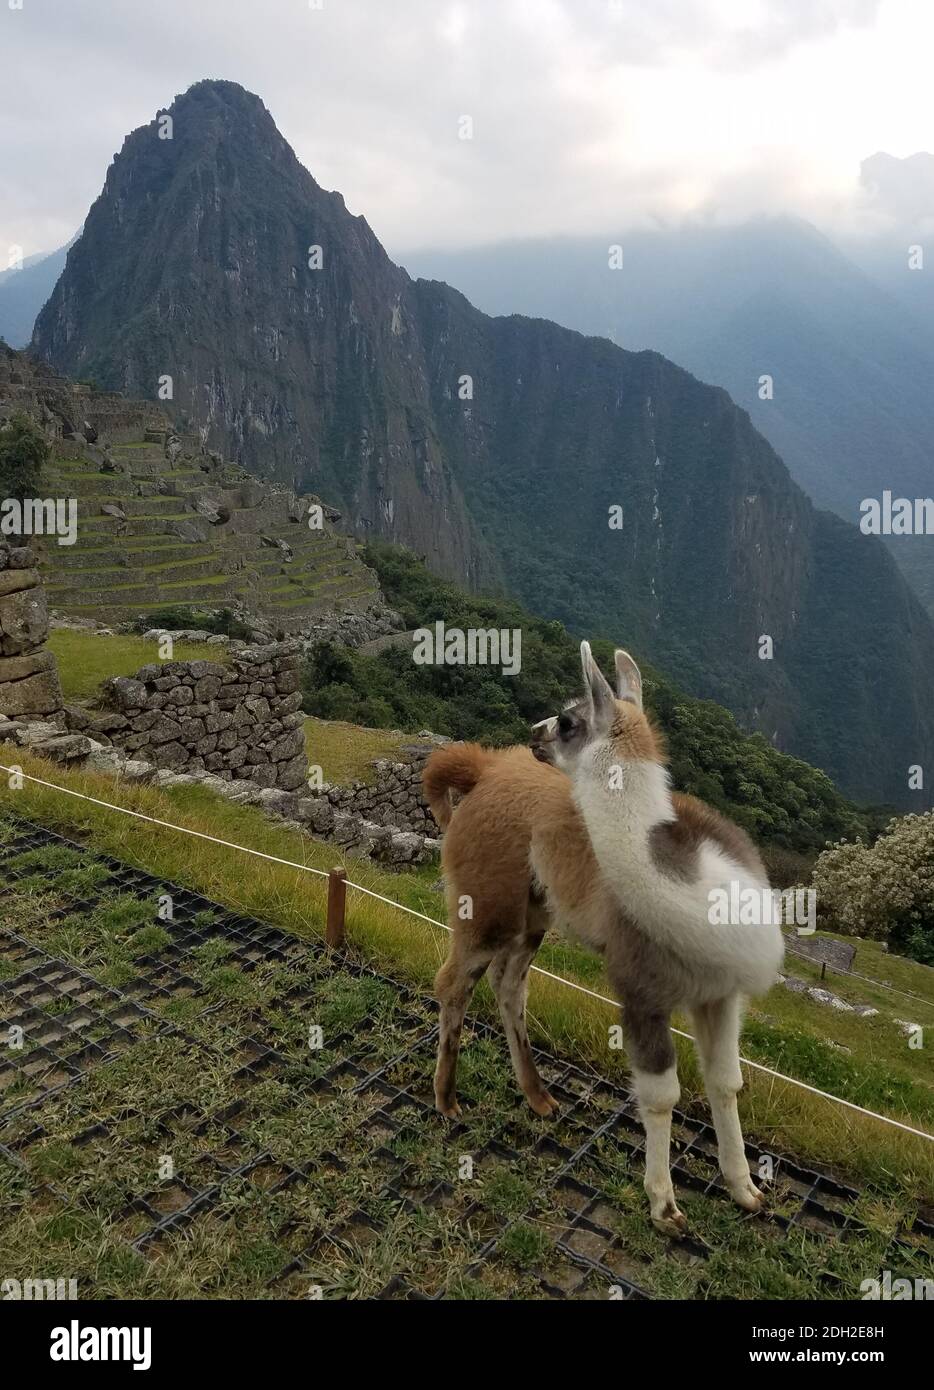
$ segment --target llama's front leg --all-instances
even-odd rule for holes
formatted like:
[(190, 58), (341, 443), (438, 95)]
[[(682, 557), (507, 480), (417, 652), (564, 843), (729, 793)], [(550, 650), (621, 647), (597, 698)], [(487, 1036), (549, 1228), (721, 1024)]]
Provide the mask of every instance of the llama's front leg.
[(463, 1022), (468, 1004), (476, 985), (485, 972), (494, 953), (487, 949), (470, 949), (455, 936), (447, 959), (435, 978), (435, 993), (440, 1005), (439, 1040), (434, 1085), (436, 1108), (448, 1118), (455, 1118), (461, 1113), (456, 1097), (456, 1070)]
[(743, 1083), (739, 1057), (739, 1039), (741, 1024), (741, 1006), (739, 997), (734, 995), (716, 1002), (696, 1007), (692, 1012), (698, 1053), (717, 1139), (720, 1168), (729, 1191), (736, 1202), (748, 1211), (759, 1211), (764, 1204), (761, 1194), (751, 1179), (738, 1113), (737, 1094)]
[(644, 1186), (649, 1199), (652, 1221), (659, 1230), (668, 1235), (682, 1235), (688, 1230), (687, 1221), (677, 1206), (670, 1171), (670, 1144), (672, 1113), (680, 1095), (675, 1052), (667, 1014), (644, 1012), (632, 1005), (624, 1007), (624, 1031), (631, 1064), (634, 1087), (646, 1136), (646, 1153)]

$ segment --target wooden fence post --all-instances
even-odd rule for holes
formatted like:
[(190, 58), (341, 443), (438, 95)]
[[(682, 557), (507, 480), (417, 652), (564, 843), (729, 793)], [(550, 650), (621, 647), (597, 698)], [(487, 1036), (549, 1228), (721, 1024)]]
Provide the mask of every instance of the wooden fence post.
[(325, 939), (328, 946), (337, 949), (343, 947), (345, 934), (346, 882), (346, 871), (342, 868), (333, 868), (328, 875), (328, 897)]

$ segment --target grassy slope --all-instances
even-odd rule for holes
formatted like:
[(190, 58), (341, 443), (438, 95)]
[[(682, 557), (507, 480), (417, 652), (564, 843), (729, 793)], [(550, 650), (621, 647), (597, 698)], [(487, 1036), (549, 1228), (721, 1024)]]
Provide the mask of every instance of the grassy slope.
[(370, 782), (376, 777), (371, 764), (374, 759), (396, 757), (400, 748), (411, 741), (414, 736), (391, 730), (368, 729), (343, 721), (322, 720), (309, 716), (305, 721), (307, 755), (310, 765), (321, 766), (324, 781), (343, 784), (356, 780)]
[[(164, 877), (190, 885), (214, 899), (305, 935), (321, 934), (324, 910), (324, 880), (176, 834), (27, 783), (21, 792), (0, 791), (0, 808), (16, 811)], [(862, 1104), (934, 1131), (934, 1092), (924, 1052), (911, 1052), (886, 1013), (867, 1021), (840, 1014), (777, 988), (750, 1014), (743, 1041), (744, 1054)], [(768, 1145), (832, 1167), (887, 1192), (913, 1195), (929, 1202), (934, 1195), (934, 1147), (750, 1070), (741, 1104), (747, 1129)], [(121, 786), (109, 779), (56, 769), (49, 780), (141, 812), (324, 870), (341, 860), (336, 850), (273, 825), (254, 809), (234, 806), (199, 788), (158, 789)], [(426, 988), (447, 948), (447, 936), (441, 930), (351, 891), (348, 898), (350, 931), (356, 948), (388, 969)], [(615, 1019), (614, 1009), (551, 980), (535, 977), (530, 998), (530, 1020), (535, 1037), (572, 1057), (586, 1058), (610, 1075), (622, 1076), (625, 1058), (608, 1048), (608, 1027)], [(435, 917), (441, 906), (425, 875), (392, 876), (356, 860), (348, 864), (352, 880)], [(572, 946), (546, 944), (540, 955), (540, 965), (604, 992), (601, 964)], [(698, 1079), (690, 1045), (679, 1042), (685, 1104), (698, 1111)], [(48, 765), (18, 752), (17, 759), (27, 771), (48, 778)], [(927, 972), (918, 967), (917, 988), (934, 1002)], [(485, 987), (477, 994), (477, 1009), (491, 1014), (491, 998)], [(900, 999), (888, 1011), (905, 1018)]]
[[(156, 643), (134, 636), (99, 637), (94, 634), (66, 629), (56, 629), (51, 632), (48, 645), (57, 657), (63, 690), (67, 701), (94, 698), (102, 682), (115, 676), (132, 676), (143, 666), (159, 659)], [(227, 659), (226, 647), (180, 642), (175, 645), (173, 657), (178, 660), (206, 659), (224, 664)]]
[[(467, 1107), (455, 1143), (439, 1119), (410, 1112), (410, 1125), (377, 1151), (367, 1124), (382, 1092), (316, 1094), (308, 1087), (335, 1061), (332, 1049), (308, 1052), (308, 999), (327, 1037), (350, 1033), (355, 1057), (372, 1069), (394, 1057), (387, 1079), (429, 1101), (433, 1048), (421, 1045), (399, 1057), (414, 1031), (425, 1034), (433, 1021), (425, 1005), (402, 998), (396, 985), (335, 971), (326, 955), (264, 963), (245, 975), (217, 937), (187, 955), (185, 968), (205, 992), (149, 999), (148, 1006), (183, 1029), (190, 1043), (148, 1033), (74, 1087), (47, 1098), (38, 1113), (10, 1121), (11, 1138), (24, 1137), (26, 1174), (0, 1163), (0, 1266), (13, 1278), (66, 1270), (84, 1298), (308, 1297), (310, 1276), (332, 1297), (372, 1297), (397, 1273), (425, 1292), (470, 1298), (542, 1298), (537, 1274), (567, 1288), (582, 1276), (553, 1245), (580, 1204), (572, 1186), (543, 1187), (554, 1161), (534, 1148), (546, 1126), (518, 1102), (507, 1058), (494, 1041), (473, 1038), (464, 1053), (460, 1090)], [(844, 1236), (798, 1229), (790, 1239), (774, 1221), (749, 1221), (728, 1202), (685, 1189), (681, 1197), (695, 1236), (708, 1246), (705, 1260), (658, 1235), (647, 1221), (640, 1163), (615, 1141), (598, 1141), (576, 1165), (575, 1176), (605, 1193), (594, 1216), (623, 1240), (610, 1265), (658, 1297), (822, 1300), (853, 1295), (868, 1271), (923, 1269), (923, 1248), (890, 1257), (887, 1239), (912, 1208), (896, 1199), (863, 1198), (852, 1213), (862, 1223)], [(58, 883), (103, 894), (94, 910), (64, 920), (55, 910), (59, 893), (21, 879), (0, 905), (0, 922), (11, 921), (44, 948), (117, 985), (135, 974), (133, 961), (158, 948), (145, 904), (118, 894), (101, 868), (57, 848), (44, 848), (29, 861), (59, 870)], [(178, 1181), (221, 1185), (210, 1209), (142, 1254), (120, 1243), (143, 1233), (153, 1220), (126, 1198), (143, 1192), (158, 1211), (176, 1210), (189, 1196), (174, 1179), (155, 1181), (156, 1157), (169, 1152)], [(259, 1035), (284, 1060), (281, 1072), (243, 1091), (235, 1071)], [(345, 1244), (319, 1241), (310, 1266), (271, 1287), (269, 1281), (327, 1227), (341, 1225)], [(494, 1227), (494, 1216), (514, 1219), (495, 1260), (474, 1271), (475, 1258)], [(518, 1157), (505, 1166), (484, 1146), (503, 1123)], [(780, 1181), (771, 1197), (773, 1214), (796, 1215), (799, 1197)], [(380, 1194), (383, 1182), (401, 1165), (409, 1207)], [(607, 1299), (605, 1277), (591, 1274), (573, 1298)], [(195, 1127), (191, 1117), (221, 1113), (235, 1109), (237, 1136), (217, 1122)], [(462, 1152), (478, 1155), (470, 1181), (451, 1181)], [(304, 1180), (269, 1191), (284, 1166), (302, 1171)], [(448, 1193), (436, 1206), (418, 1202), (440, 1179)], [(590, 1125), (603, 1121), (610, 1096), (587, 1108)], [(265, 1154), (246, 1177), (224, 1169)], [(561, 1137), (561, 1120), (547, 1123), (547, 1133)], [(381, 1223), (376, 1234), (360, 1218)]]

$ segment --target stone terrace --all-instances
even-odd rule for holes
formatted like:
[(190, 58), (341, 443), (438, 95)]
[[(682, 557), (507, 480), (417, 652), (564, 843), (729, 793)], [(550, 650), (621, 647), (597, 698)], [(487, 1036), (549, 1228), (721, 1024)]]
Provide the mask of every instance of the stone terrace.
[(60, 546), (50, 537), (43, 546), (43, 568), (50, 605), (71, 613), (116, 622), (131, 620), (141, 612), (171, 605), (203, 604), (214, 607), (243, 603), (285, 632), (297, 630), (317, 615), (333, 611), (362, 611), (379, 596), (375, 575), (357, 558), (355, 544), (326, 525), (316, 531), (308, 526), (308, 498), (261, 483), (242, 470), (202, 451), (199, 442), (150, 429), (143, 438), (92, 451), (82, 441), (60, 440), (44, 480), (46, 495), (77, 499), (79, 537), (75, 546)]

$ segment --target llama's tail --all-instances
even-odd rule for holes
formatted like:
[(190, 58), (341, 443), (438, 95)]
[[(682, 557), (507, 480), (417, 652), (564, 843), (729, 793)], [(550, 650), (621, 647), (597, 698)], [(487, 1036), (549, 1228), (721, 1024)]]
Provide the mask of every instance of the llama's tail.
[(428, 759), (422, 774), (423, 791), (438, 825), (443, 829), (447, 827), (453, 811), (451, 791), (465, 795), (471, 791), (495, 758), (495, 753), (474, 743), (456, 743), (436, 749)]

